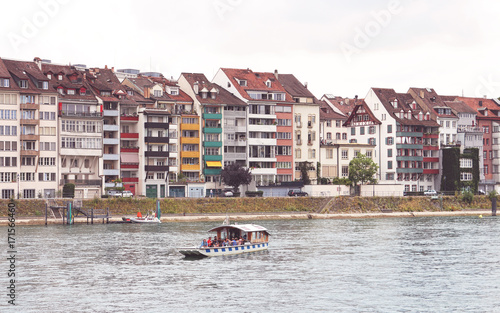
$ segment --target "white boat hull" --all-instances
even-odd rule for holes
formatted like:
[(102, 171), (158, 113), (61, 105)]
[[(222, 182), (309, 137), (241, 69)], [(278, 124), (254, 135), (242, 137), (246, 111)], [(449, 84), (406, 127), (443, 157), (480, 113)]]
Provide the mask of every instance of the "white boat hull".
[(158, 218), (154, 217), (155, 218), (130, 218), (130, 221), (134, 223), (161, 223), (161, 222)]
[(252, 244), (247, 244), (239, 246), (216, 247), (202, 248), (180, 248), (179, 252), (187, 257), (210, 257), (214, 256), (235, 255), (245, 253), (255, 252), (260, 251), (267, 250), (269, 243), (256, 243)]

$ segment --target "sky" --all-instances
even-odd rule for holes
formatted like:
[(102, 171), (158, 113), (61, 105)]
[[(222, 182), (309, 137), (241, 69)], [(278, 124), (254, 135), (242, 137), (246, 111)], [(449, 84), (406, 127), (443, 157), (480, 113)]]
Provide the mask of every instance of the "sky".
[(325, 94), (346, 97), (364, 97), (371, 87), (392, 88), (399, 92), (405, 92), (411, 87), (433, 88), (441, 95), (463, 95), (471, 97), (500, 97), (500, 20), (498, 16), (500, 1), (460, 0), (455, 1), (433, 0), (361, 0), (357, 1), (317, 0), (195, 0), (173, 1), (133, 0), (112, 1), (34, 0), (2, 1), (0, 58), (28, 60), (38, 57), (60, 64), (85, 64), (89, 67), (104, 67), (127, 68), (160, 72), (167, 77), (177, 79), (182, 72), (204, 73), (211, 80), (219, 68), (248, 68), (260, 72), (275, 72), (293, 74), (319, 98)]

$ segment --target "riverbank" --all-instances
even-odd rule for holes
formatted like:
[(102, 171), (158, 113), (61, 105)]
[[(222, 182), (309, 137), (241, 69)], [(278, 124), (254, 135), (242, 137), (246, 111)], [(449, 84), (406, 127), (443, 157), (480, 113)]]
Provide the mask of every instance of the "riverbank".
[[(341, 213), (325, 214), (302, 212), (295, 212), (291, 213), (287, 212), (263, 213), (232, 213), (230, 216), (231, 222), (269, 220), (302, 219), (356, 219), (379, 218), (403, 218), (426, 217), (463, 216), (491, 217), (493, 213), (489, 210), (477, 209), (478, 210), (445, 211), (400, 212), (378, 213), (371, 212), (369, 213)], [(221, 222), (226, 218), (224, 214), (170, 214), (161, 217), (162, 223), (177, 222), (196, 222), (217, 221)], [(45, 218), (41, 217), (16, 217), (16, 225), (45, 225)], [(62, 224), (62, 219), (47, 218), (47, 224), (51, 225)], [(76, 216), (74, 224), (86, 224), (88, 219)], [(109, 223), (117, 223), (122, 222), (122, 216), (118, 217), (113, 217), (109, 219)], [(5, 218), (0, 218), (0, 226), (6, 226), (10, 222)], [(99, 224), (103, 223), (103, 219), (94, 219), (94, 224)], [(130, 214), (124, 217), (132, 217)]]

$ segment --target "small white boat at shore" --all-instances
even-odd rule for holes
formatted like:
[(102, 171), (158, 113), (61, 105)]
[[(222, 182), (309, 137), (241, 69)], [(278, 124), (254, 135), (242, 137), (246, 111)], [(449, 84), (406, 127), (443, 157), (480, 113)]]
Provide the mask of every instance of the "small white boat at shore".
[(222, 240), (236, 238), (244, 238), (244, 243), (235, 245), (221, 246), (199, 247), (178, 248), (180, 253), (187, 257), (205, 257), (229, 255), (233, 255), (252, 252), (267, 250), (269, 243), (269, 234), (266, 228), (253, 224), (234, 224), (232, 225), (222, 225), (208, 230), (208, 232), (216, 233), (218, 239)]
[(146, 215), (146, 217), (133, 217), (129, 218), (130, 222), (135, 223), (161, 223), (160, 219), (154, 214), (150, 215)]

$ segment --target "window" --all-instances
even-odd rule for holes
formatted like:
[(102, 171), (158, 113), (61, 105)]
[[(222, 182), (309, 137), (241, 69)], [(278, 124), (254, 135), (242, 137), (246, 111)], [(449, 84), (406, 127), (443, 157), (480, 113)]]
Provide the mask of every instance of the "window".
[(387, 173), (386, 176), (386, 180), (394, 180), (394, 173)]
[(19, 83), (19, 87), (25, 89), (29, 88), (28, 87), (28, 81), (26, 80), (20, 80)]
[(368, 143), (368, 144), (372, 145), (376, 145), (376, 139), (374, 138), (369, 138)]
[(341, 175), (343, 177), (348, 177), (349, 175), (349, 167), (347, 166), (342, 166)]
[(368, 129), (368, 133), (370, 134), (374, 134), (376, 133), (376, 129), (375, 126), (370, 126)]
[(344, 149), (341, 151), (341, 157), (343, 160), (347, 160), (348, 158), (348, 150)]
[(484, 174), (487, 175), (488, 175), (488, 165), (484, 165)]
[(372, 158), (372, 152), (373, 151), (369, 150), (367, 151), (366, 151), (365, 155), (367, 156), (365, 157)]
[(45, 81), (43, 82), (42, 83), (42, 89), (47, 90), (48, 90), (48, 83), (49, 82)]
[(360, 135), (364, 135), (365, 133), (365, 127), (360, 127)]
[(392, 149), (388, 149), (387, 152), (387, 157), (392, 157)]
[(333, 149), (326, 149), (326, 158), (329, 159), (333, 159)]
[(347, 133), (342, 133), (342, 138), (343, 140), (347, 140)]
[(10, 87), (10, 80), (8, 79), (0, 79), (0, 87)]
[(392, 125), (388, 124), (390, 125), (387, 125), (387, 133), (392, 133)]
[(356, 130), (353, 126), (351, 129), (351, 135), (356, 135)]
[(392, 169), (393, 168), (392, 165), (393, 167), (392, 161), (388, 161), (387, 163), (387, 167), (388, 169)]
[[(461, 173), (460, 174), (460, 180), (463, 181), (472, 181), (472, 173), (468, 172), (463, 172)], [(485, 167), (486, 169), (486, 166)]]
[(386, 144), (388, 145), (392, 145), (394, 140), (394, 138), (392, 137), (387, 137), (386, 140)]
[(238, 80), (238, 84), (241, 86), (247, 86), (247, 81), (245, 80)]

